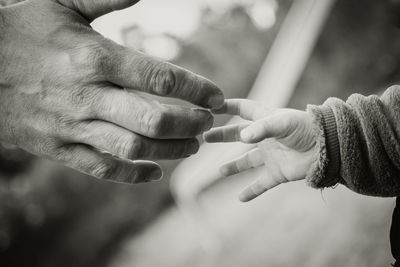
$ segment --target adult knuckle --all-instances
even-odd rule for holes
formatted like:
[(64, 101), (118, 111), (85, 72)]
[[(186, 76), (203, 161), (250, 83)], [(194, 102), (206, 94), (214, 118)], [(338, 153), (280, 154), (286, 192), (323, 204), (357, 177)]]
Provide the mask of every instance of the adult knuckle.
[(92, 44), (88, 44), (80, 48), (78, 53), (74, 55), (73, 59), (76, 65), (83, 67), (97, 73), (103, 74), (110, 71), (112, 65), (113, 55), (112, 49), (111, 49), (106, 45), (100, 42), (97, 42)]
[(78, 68), (78, 67), (83, 68), (81, 67), (87, 68), (88, 66), (88, 62), (90, 59), (90, 48), (86, 45), (83, 46), (78, 48), (71, 51), (71, 52), (68, 56), (68, 60), (69, 60), (73, 67)]
[(92, 103), (96, 103), (96, 95), (94, 88), (92, 88), (85, 86), (81, 86), (83, 87), (78, 87), (71, 90), (70, 95), (70, 100), (73, 105), (79, 107), (88, 107), (92, 105)]
[(156, 67), (151, 70), (149, 77), (149, 87), (157, 94), (167, 96), (172, 94), (176, 86), (177, 82), (177, 76), (174, 70), (172, 70), (171, 66), (169, 63), (161, 62), (163, 63), (159, 63)]
[(143, 141), (138, 136), (132, 135), (127, 138), (123, 138), (123, 139), (119, 145), (119, 153), (123, 158), (132, 159), (137, 159), (143, 156)]
[(60, 114), (54, 118), (54, 126), (53, 126), (55, 133), (61, 133), (65, 131), (70, 129), (72, 125), (72, 119), (67, 116), (64, 114)]
[(113, 177), (116, 177), (118, 173), (118, 167), (116, 163), (108, 160), (104, 160), (92, 166), (90, 172), (91, 175), (97, 178), (107, 180), (111, 180), (115, 178)]
[(50, 125), (46, 131), (46, 134), (54, 138), (58, 142), (63, 144), (68, 143), (77, 138), (86, 138), (87, 136), (85, 133), (86, 127), (86, 123), (81, 121), (85, 118), (79, 114), (72, 115), (62, 114), (57, 116), (49, 119), (49, 123)]
[(66, 114), (61, 114), (57, 116), (56, 116), (54, 120), (54, 125), (53, 127), (55, 136), (56, 135), (63, 135), (67, 132), (75, 131), (77, 128), (78, 120), (72, 116), (70, 116)]
[(111, 71), (113, 56), (111, 50), (104, 45), (99, 45), (95, 47), (94, 47), (91, 53), (92, 61), (92, 65), (94, 69), (95, 70), (101, 73), (106, 73), (110, 71)]
[(49, 137), (46, 137), (42, 140), (36, 144), (36, 152), (42, 155), (46, 155), (56, 159), (59, 159), (59, 154), (57, 148), (58, 150), (59, 145), (57, 141), (54, 137)]
[(155, 110), (148, 115), (149, 116), (147, 120), (147, 132), (150, 136), (155, 137), (157, 137), (162, 136), (165, 130), (165, 126), (167, 123), (167, 115), (165, 111), (161, 110)]
[(87, 90), (86, 92), (85, 88), (78, 88), (76, 89), (71, 91), (70, 95), (71, 103), (75, 105), (81, 105), (86, 102), (86, 98)]

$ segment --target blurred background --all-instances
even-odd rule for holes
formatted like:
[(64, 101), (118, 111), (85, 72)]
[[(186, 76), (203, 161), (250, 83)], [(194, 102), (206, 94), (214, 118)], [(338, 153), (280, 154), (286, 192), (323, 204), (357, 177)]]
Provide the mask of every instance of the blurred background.
[[(164, 180), (158, 183), (132, 186), (127, 186), (99, 181), (50, 162), (32, 156), (14, 148), (2, 145), (0, 151), (0, 266), (72, 266), (76, 267), (169, 266), (247, 266), (303, 266), (312, 267), (345, 266), (390, 266), (392, 260), (389, 243), (389, 227), (395, 200), (363, 197), (351, 192), (342, 186), (322, 191), (310, 189), (302, 182), (280, 186), (249, 204), (239, 204), (236, 195), (245, 179), (251, 179), (254, 174), (248, 173), (244, 179), (238, 177), (201, 186), (196, 181), (218, 167), (209, 163), (200, 171), (208, 148), (203, 149), (202, 154), (186, 161), (163, 161)], [(134, 7), (107, 15), (92, 23), (95, 29), (115, 41), (148, 54), (170, 61), (216, 81), (227, 97), (247, 97), (254, 86), (260, 93), (264, 75), (270, 75), (266, 67), (275, 40), (284, 27), (294, 55), (293, 62), (302, 62), (297, 72), (300, 79), (293, 79), (294, 84), (283, 89), (265, 88), (264, 99), (273, 104), (276, 98), (289, 107), (304, 109), (307, 104), (320, 104), (331, 95), (345, 100), (351, 93), (375, 94), (400, 81), (400, 31), (391, 23), (390, 12), (384, 1), (358, 0), (143, 0)], [(297, 15), (292, 6), (304, 1), (315, 19), (307, 22), (308, 14), (298, 14), (299, 18), (306, 18), (303, 24), (285, 24), (288, 14)], [(301, 42), (301, 27), (314, 28), (315, 42)], [(312, 9), (323, 1), (328, 1), (324, 12)], [(295, 56), (302, 51), (294, 48), (305, 48), (305, 57), (298, 61)], [(217, 117), (217, 126), (225, 123), (231, 118)], [(283, 70), (275, 78), (285, 81), (286, 75)], [(189, 197), (182, 197), (187, 188)]]

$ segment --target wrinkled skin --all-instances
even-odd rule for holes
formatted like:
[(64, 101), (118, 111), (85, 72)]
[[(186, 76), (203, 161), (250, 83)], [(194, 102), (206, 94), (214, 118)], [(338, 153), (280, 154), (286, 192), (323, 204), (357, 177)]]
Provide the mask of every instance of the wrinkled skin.
[(289, 109), (271, 109), (253, 101), (241, 99), (228, 99), (221, 108), (215, 110), (215, 113), (221, 114), (225, 113), (233, 115), (238, 115), (245, 119), (253, 122), (235, 125), (231, 125), (215, 128), (204, 134), (206, 142), (234, 142), (238, 141), (250, 144), (257, 144), (256, 148), (239, 157), (221, 166), (221, 172), (223, 176), (228, 176), (243, 172), (251, 168), (263, 168), (262, 175), (256, 179), (246, 188), (240, 194), (239, 199), (245, 202), (253, 199), (270, 189), (283, 183), (304, 179), (319, 151), (316, 145), (316, 135), (311, 116), (304, 111)]
[(214, 119), (207, 109), (196, 109), (162, 104), (150, 98), (150, 94), (179, 98), (205, 108), (219, 107), (223, 102), (223, 94), (211, 81), (183, 69), (147, 56), (119, 45), (103, 37), (91, 28), (90, 22), (97, 17), (112, 11), (130, 6), (138, 2), (130, 0), (98, 1), (80, 0), (28, 0), (20, 3), (0, 8), (0, 141), (17, 146), (36, 155), (58, 161), (65, 165), (98, 178), (131, 183), (161, 179), (162, 171), (156, 163), (146, 160), (183, 158), (197, 152), (199, 144), (195, 137), (211, 127)]

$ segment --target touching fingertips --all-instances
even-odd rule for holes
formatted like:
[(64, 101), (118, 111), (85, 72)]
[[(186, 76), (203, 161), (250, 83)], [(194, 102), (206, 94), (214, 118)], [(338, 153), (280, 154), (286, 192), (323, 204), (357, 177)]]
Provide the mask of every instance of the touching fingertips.
[(215, 94), (209, 98), (207, 102), (207, 106), (213, 109), (217, 109), (222, 106), (224, 102), (224, 98), (223, 94)]
[(211, 131), (206, 131), (208, 132), (204, 132), (202, 135), (203, 138), (205, 142), (210, 142), (211, 136), (212, 136), (210, 132)]
[(227, 106), (225, 100), (224, 103), (222, 105), (217, 108), (212, 108), (211, 111), (213, 114), (225, 114), (227, 111)]
[(215, 131), (211, 130), (210, 131), (203, 133), (203, 137), (205, 141), (206, 142), (211, 143), (220, 141), (221, 138), (219, 138), (217, 133)]
[(193, 118), (197, 123), (198, 127), (197, 127), (196, 131), (201, 131), (196, 133), (198, 134), (209, 130), (213, 127), (214, 121), (214, 117), (209, 110), (202, 109), (198, 108), (193, 108), (188, 115), (189, 119)]

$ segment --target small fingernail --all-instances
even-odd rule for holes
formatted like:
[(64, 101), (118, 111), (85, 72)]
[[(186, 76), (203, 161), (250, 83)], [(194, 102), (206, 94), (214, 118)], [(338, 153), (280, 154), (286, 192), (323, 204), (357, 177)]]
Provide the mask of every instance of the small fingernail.
[(212, 96), (208, 101), (207, 103), (210, 108), (216, 109), (222, 106), (224, 102), (224, 96), (220, 94), (219, 94)]
[(220, 167), (219, 170), (221, 175), (225, 177), (229, 176), (230, 175), (230, 171), (228, 167), (224, 165)]
[(208, 132), (203, 133), (202, 137), (205, 142), (210, 142), (211, 140), (210, 135), (210, 131), (206, 131)]
[(249, 197), (246, 193), (242, 192), (241, 192), (238, 197), (241, 202), (248, 202), (254, 198)]
[(243, 141), (247, 141), (251, 140), (254, 136), (253, 133), (246, 129), (245, 129), (240, 132), (240, 136)]
[(238, 198), (240, 201), (246, 203), (244, 202), (248, 202), (248, 201), (245, 196), (243, 196), (242, 194), (238, 196)]
[(193, 154), (198, 152), (199, 148), (199, 142), (197, 140), (194, 140), (190, 141), (187, 145), (187, 150), (186, 152), (190, 154)]

